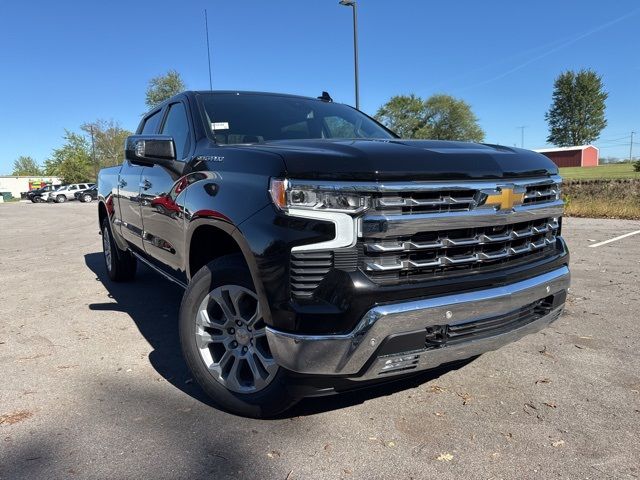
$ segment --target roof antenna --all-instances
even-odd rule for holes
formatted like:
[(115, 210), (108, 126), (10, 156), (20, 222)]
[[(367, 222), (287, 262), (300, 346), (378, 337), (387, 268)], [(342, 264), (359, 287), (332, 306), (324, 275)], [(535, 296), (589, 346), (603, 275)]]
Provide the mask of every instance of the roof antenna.
[(333, 100), (327, 91), (323, 91), (321, 96), (317, 97), (320, 100), (327, 102), (333, 102)]
[(212, 90), (212, 82), (211, 61), (210, 50), (208, 24), (207, 11), (205, 8), (204, 12), (205, 22), (206, 44), (207, 48), (208, 66), (209, 80), (210, 90)]

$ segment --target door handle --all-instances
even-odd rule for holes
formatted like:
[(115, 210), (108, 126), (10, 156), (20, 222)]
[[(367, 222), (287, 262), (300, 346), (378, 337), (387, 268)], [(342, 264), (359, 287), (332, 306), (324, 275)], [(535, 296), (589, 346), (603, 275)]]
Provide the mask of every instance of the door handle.
[(139, 187), (145, 190), (147, 190), (151, 188), (152, 187), (152, 183), (148, 180), (146, 179), (141, 182), (140, 181)]
[(120, 188), (123, 188), (127, 186), (127, 182), (123, 179), (120, 179), (118, 182), (117, 186)]

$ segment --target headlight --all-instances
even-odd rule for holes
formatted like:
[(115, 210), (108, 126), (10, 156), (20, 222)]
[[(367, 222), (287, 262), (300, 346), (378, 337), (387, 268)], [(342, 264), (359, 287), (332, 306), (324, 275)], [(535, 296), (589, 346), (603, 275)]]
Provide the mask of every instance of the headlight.
[(272, 179), (270, 183), (270, 190), (271, 197), (275, 205), (280, 209), (284, 211), (292, 209), (322, 210), (327, 211), (349, 213), (357, 213), (363, 211), (367, 206), (367, 198), (359, 194), (326, 188), (306, 185), (295, 185), (285, 179)]

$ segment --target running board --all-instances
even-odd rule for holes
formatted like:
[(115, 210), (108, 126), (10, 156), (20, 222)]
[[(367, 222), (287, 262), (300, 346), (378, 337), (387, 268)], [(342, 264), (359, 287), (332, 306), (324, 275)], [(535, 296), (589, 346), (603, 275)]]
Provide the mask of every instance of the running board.
[(146, 265), (161, 275), (166, 279), (178, 285), (184, 289), (187, 290), (187, 285), (180, 281), (176, 279), (167, 273), (157, 267), (140, 255), (132, 250), (129, 250), (131, 254), (135, 256), (139, 260)]

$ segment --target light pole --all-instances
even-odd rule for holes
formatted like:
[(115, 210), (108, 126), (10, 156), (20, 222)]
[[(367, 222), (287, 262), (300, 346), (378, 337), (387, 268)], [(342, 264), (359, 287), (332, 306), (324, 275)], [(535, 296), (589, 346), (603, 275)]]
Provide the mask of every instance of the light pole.
[(357, 30), (357, 4), (355, 0), (340, 0), (339, 3), (344, 6), (352, 7), (353, 11), (353, 17), (354, 59), (355, 85), (355, 106), (359, 111), (359, 81), (358, 58), (358, 53)]

